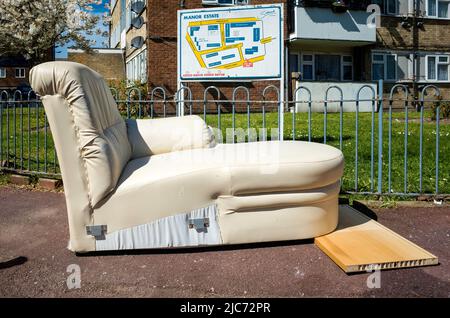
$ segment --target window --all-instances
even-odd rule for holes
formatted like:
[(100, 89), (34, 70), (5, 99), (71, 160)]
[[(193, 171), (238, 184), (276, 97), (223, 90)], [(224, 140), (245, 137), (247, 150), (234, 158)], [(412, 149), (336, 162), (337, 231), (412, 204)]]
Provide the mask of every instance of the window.
[(427, 0), (427, 16), (431, 17), (442, 18), (446, 18), (446, 19), (450, 18), (449, 15), (449, 10), (450, 0)]
[(429, 55), (427, 58), (427, 64), (426, 62), (427, 70), (427, 80), (436, 81), (449, 81), (449, 56), (443, 55), (437, 55), (433, 56)]
[(303, 55), (302, 58), (302, 78), (305, 80), (312, 80), (314, 79), (313, 60), (313, 55)]
[(354, 80), (353, 79), (353, 57), (351, 56), (342, 56), (342, 68), (343, 80), (348, 81)]
[(395, 81), (397, 77), (396, 74), (397, 65), (396, 60), (396, 55), (392, 54), (386, 54), (376, 53), (372, 55), (372, 79), (375, 80), (381, 80), (379, 79), (390, 81)]
[(0, 78), (6, 78), (6, 68), (0, 68)]
[(315, 80), (332, 81), (337, 81), (341, 80), (341, 55), (315, 55)]
[(144, 50), (138, 54), (126, 63), (126, 67), (127, 79), (129, 82), (136, 81), (146, 82), (147, 80), (147, 52), (144, 48)]
[(15, 71), (15, 77), (18, 78), (25, 78), (25, 68), (16, 68)]
[(353, 58), (351, 55), (329, 54), (302, 54), (301, 59), (301, 71), (303, 80), (333, 81), (349, 81), (353, 80)]

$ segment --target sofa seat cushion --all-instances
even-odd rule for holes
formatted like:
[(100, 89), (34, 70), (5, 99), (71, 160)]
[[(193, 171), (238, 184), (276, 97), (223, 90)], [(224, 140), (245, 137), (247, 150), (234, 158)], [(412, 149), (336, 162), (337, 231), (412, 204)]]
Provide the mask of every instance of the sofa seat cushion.
[[(118, 230), (150, 222), (168, 216), (187, 212), (212, 203), (221, 196), (243, 196), (245, 201), (245, 195), (270, 194), (289, 191), (314, 189), (333, 184), (343, 175), (343, 156), (339, 150), (327, 145), (303, 142), (280, 142), (276, 141), (240, 144), (222, 144), (212, 148), (173, 152), (132, 160), (126, 165), (115, 190), (94, 211), (94, 224), (107, 224), (109, 233)], [(277, 205), (276, 200), (271, 204)]]

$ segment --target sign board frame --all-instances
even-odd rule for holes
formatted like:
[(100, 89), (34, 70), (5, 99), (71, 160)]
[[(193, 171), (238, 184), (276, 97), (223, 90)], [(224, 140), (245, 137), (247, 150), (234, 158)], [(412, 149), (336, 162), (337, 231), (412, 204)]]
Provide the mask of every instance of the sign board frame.
[[(237, 80), (242, 81), (279, 80), (283, 80), (284, 76), (284, 43), (283, 20), (283, 4), (273, 4), (269, 5), (265, 5), (243, 6), (219, 8), (178, 10), (177, 14), (178, 18), (177, 33), (178, 31), (177, 52), (177, 75), (178, 83), (183, 82), (232, 82)], [(246, 75), (242, 76), (237, 75), (233, 76), (226, 72), (223, 76), (213, 76), (215, 77), (201, 76), (197, 77), (193, 76), (183, 76), (183, 61), (184, 55), (183, 46), (187, 46), (185, 42), (189, 42), (188, 35), (182, 28), (185, 27), (187, 22), (182, 23), (182, 19), (188, 17), (194, 17), (191, 22), (200, 24), (217, 21), (219, 25), (222, 20), (219, 15), (224, 14), (233, 17), (233, 12), (238, 12), (240, 13), (248, 11), (249, 16), (256, 16), (266, 11), (264, 10), (272, 10), (267, 12), (275, 13), (275, 18), (271, 19), (276, 21), (276, 25), (275, 34), (272, 38), (276, 44), (277, 51), (270, 54), (278, 55), (278, 69), (271, 74), (262, 72), (253, 76)], [(194, 64), (199, 62), (198, 69), (206, 69), (200, 65), (200, 61), (195, 61)], [(239, 18), (227, 18), (231, 20), (239, 20)], [(193, 73), (203, 73), (198, 71)], [(192, 46), (194, 44), (188, 43)], [(207, 17), (213, 17), (212, 19)]]

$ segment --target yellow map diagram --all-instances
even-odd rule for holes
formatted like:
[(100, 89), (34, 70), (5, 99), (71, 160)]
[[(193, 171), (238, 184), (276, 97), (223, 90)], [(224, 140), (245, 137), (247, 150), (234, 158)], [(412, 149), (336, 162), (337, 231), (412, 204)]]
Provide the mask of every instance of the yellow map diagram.
[(243, 18), (236, 18), (195, 21), (189, 23), (187, 29), (186, 38), (201, 67), (209, 69), (230, 69), (240, 67), (253, 67), (253, 63), (264, 60), (266, 53), (266, 49), (265, 44), (269, 43), (274, 39), (271, 37), (264, 37), (263, 27), (263, 23), (260, 19), (253, 17), (247, 17)]

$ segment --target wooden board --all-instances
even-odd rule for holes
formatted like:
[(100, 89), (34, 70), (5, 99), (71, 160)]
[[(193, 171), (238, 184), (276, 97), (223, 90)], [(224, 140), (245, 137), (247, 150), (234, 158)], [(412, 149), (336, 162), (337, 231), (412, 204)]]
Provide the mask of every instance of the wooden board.
[(315, 244), (339, 266), (347, 273), (365, 271), (379, 269), (386, 269), (401, 268), (434, 265), (438, 264), (438, 258), (415, 244), (370, 218), (347, 205), (341, 205), (339, 213), (339, 224), (337, 229), (333, 232), (315, 239)]

